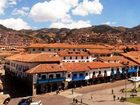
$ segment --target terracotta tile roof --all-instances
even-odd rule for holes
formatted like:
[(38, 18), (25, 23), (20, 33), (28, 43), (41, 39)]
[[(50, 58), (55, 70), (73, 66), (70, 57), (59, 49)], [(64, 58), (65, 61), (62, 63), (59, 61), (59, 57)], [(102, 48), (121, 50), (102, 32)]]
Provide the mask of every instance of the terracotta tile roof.
[(26, 73), (31, 74), (43, 73), (56, 72), (66, 72), (66, 70), (62, 65), (58, 64), (40, 64), (35, 67), (31, 69), (26, 71)]
[(99, 58), (100, 60), (104, 62), (105, 61), (114, 61), (115, 62), (116, 61), (122, 64), (126, 64), (128, 62), (130, 63), (127, 65), (132, 66), (139, 65), (133, 61), (126, 58), (122, 56), (113, 56), (111, 57), (103, 57)]
[(87, 51), (91, 54), (112, 54), (114, 51), (113, 50), (103, 49), (88, 49)]
[(7, 57), (13, 55), (11, 53), (7, 52), (0, 52), (0, 57)]
[(103, 61), (116, 61), (114, 60), (119, 61), (125, 58), (121, 56), (112, 56), (110, 57), (100, 57), (99, 59)]
[(7, 60), (11, 60), (23, 62), (50, 62), (61, 61), (61, 59), (57, 54), (49, 53), (41, 53), (33, 54), (23, 53), (19, 53), (21, 54), (17, 54), (6, 58)]
[(97, 62), (85, 62), (87, 63), (83, 62), (79, 62), (81, 63), (65, 63), (63, 64), (65, 69), (70, 72), (72, 72), (76, 71), (74, 72), (78, 71), (76, 72), (81, 71), (88, 71), (92, 69), (108, 68), (123, 67), (124, 65), (120, 63), (113, 63), (115, 64), (111, 63)]
[(121, 54), (121, 55), (131, 60), (132, 60), (137, 63), (140, 64), (140, 51), (130, 51), (132, 52), (122, 53)]
[(39, 44), (33, 44), (27, 47), (28, 48), (63, 48), (67, 49), (72, 48), (88, 48), (89, 49), (93, 48), (97, 49), (96, 48), (100, 49), (104, 49), (108, 48), (102, 45), (75, 45), (77, 44), (73, 45), (75, 44), (61, 43), (57, 43), (47, 44), (43, 44), (37, 43)]
[(122, 67), (126, 66), (120, 63), (112, 63), (96, 62), (81, 62), (79, 63), (70, 63), (54, 64), (40, 64), (33, 68), (27, 71), (26, 72), (26, 73), (33, 74), (41, 73), (56, 72), (81, 72), (93, 70), (96, 70), (104, 68), (113, 68)]
[(89, 66), (84, 63), (63, 63), (64, 68), (69, 72), (73, 72), (86, 71), (90, 70), (90, 68), (88, 67)]
[(117, 67), (122, 67), (123, 65), (119, 63), (111, 63), (97, 62), (88, 62), (87, 65), (92, 69), (105, 68), (109, 68), (112, 67), (110, 68)]
[(60, 51), (59, 50), (58, 55), (63, 56), (89, 56), (88, 52), (80, 51), (69, 51), (67, 48), (66, 50)]

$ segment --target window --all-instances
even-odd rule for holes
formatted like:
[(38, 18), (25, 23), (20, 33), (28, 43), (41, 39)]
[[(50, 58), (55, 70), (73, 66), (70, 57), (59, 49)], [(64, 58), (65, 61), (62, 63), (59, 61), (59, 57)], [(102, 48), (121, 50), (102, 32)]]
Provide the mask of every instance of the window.
[(80, 77), (84, 76), (83, 75), (83, 73), (80, 73)]
[(41, 76), (39, 73), (38, 75), (39, 79)]
[(77, 59), (77, 55), (75, 58)]
[(75, 52), (76, 54), (80, 54), (80, 52)]
[(86, 76), (88, 76), (88, 73), (86, 73)]
[(72, 57), (69, 58), (72, 59)]
[(113, 67), (111, 70), (112, 71), (114, 71)]
[(35, 51), (35, 49), (32, 50)]
[(81, 59), (83, 59), (83, 56), (81, 56)]
[(106, 74), (107, 72), (105, 69), (104, 73)]
[(95, 75), (95, 72), (93, 72), (93, 75)]
[(49, 75), (49, 79), (53, 79), (53, 75)]
[(71, 74), (68, 74), (68, 78), (72, 77), (71, 76)]
[(134, 66), (134, 69), (137, 69), (137, 66)]
[(42, 48), (42, 51), (44, 51), (44, 48)]
[(46, 75), (42, 75), (41, 77), (44, 81), (46, 79)]
[(67, 57), (64, 57), (64, 61), (66, 58)]
[(101, 74), (101, 71), (99, 71), (99, 74)]
[(51, 51), (51, 49), (48, 49), (48, 51)]
[(60, 74), (56, 74), (56, 78), (60, 78), (62, 76)]
[(77, 74), (74, 74), (74, 77), (77, 77)]

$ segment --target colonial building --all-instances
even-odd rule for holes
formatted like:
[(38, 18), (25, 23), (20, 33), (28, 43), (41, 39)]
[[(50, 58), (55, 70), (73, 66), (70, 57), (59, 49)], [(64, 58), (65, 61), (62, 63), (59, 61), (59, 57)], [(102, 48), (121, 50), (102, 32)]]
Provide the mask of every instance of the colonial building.
[[(25, 81), (24, 83), (27, 84), (27, 88), (32, 91), (32, 95), (49, 92), (59, 90), (61, 89), (74, 88), (82, 86), (100, 83), (104, 82), (108, 82), (116, 80), (124, 79), (128, 77), (136, 76), (136, 73), (139, 72), (139, 62), (133, 59), (128, 57), (127, 58), (125, 54), (121, 54), (124, 56), (114, 56), (114, 52), (112, 50), (104, 49), (107, 47), (92, 45), (80, 45), (58, 44), (45, 44), (41, 45), (40, 44), (36, 45), (32, 45), (26, 48), (27, 52), (22, 53), (11, 56), (6, 58), (5, 60), (5, 64), (4, 68), (6, 73), (6, 75), (8, 75), (12, 78), (18, 78), (18, 80)], [(101, 49), (97, 51), (98, 50), (96, 48)]]
[(61, 58), (63, 62), (94, 62), (92, 61), (96, 58), (92, 58), (92, 57), (88, 52), (84, 51), (70, 51), (67, 49), (68, 50), (59, 51), (58, 54)]
[(34, 53), (49, 52), (55, 52), (62, 51), (66, 49), (68, 49), (70, 51), (85, 51), (87, 49), (107, 49), (107, 47), (102, 45), (73, 45), (65, 43), (55, 43), (51, 44), (33, 44), (27, 47), (26, 50), (26, 51), (30, 53)]

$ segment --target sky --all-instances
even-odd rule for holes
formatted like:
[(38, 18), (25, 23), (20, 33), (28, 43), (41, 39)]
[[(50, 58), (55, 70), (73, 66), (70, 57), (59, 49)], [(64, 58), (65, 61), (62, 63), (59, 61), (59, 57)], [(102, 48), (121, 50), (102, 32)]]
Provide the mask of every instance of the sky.
[(76, 28), (89, 27), (93, 25), (99, 25), (104, 24), (112, 26), (122, 26), (131, 28), (140, 24), (140, 0), (0, 0), (0, 24), (1, 24), (9, 28), (16, 29), (14, 30), (26, 29), (30, 29), (51, 28), (68, 28), (72, 29)]

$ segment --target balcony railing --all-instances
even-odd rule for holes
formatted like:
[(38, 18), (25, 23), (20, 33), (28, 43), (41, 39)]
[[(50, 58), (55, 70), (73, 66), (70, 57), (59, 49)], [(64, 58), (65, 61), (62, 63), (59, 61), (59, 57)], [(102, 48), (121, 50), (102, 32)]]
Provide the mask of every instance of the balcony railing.
[(41, 84), (46, 83), (59, 82), (61, 82), (65, 80), (65, 78), (63, 77), (59, 78), (55, 78), (51, 79), (39, 79), (38, 78), (37, 83)]
[(82, 76), (78, 77), (72, 77), (72, 80), (75, 81), (85, 80), (85, 76)]
[(136, 73), (137, 72), (137, 68), (129, 68), (128, 71), (128, 73)]

